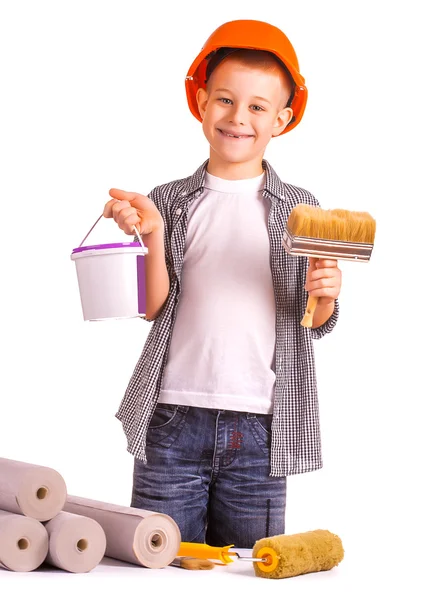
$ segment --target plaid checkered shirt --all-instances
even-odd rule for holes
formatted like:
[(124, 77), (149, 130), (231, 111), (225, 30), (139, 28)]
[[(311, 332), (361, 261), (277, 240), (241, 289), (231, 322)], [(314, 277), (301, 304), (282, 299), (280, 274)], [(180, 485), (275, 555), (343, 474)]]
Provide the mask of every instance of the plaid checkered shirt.
[[(313, 341), (332, 331), (338, 317), (339, 307), (336, 299), (333, 313), (326, 323), (315, 329), (305, 328), (299, 325), (307, 304), (307, 294), (304, 289), (308, 262), (308, 258), (289, 255), (282, 246), (282, 237), (288, 216), (295, 204), (304, 203), (319, 206), (318, 201), (308, 191), (282, 182), (268, 162), (264, 159), (263, 166), (266, 174), (263, 195), (271, 204), (268, 219), (268, 232), (270, 243), (270, 260), (276, 308), (275, 383), (271, 444), (271, 476), (284, 476), (312, 471), (322, 467), (320, 430)], [(203, 192), (207, 161), (191, 176), (156, 187), (149, 194), (164, 220), (166, 264), (170, 280), (169, 294), (161, 313), (154, 319), (141, 355), (136, 365), (119, 408), (115, 416), (121, 421), (127, 440), (127, 452), (146, 462), (145, 446), (147, 430), (157, 403), (176, 315), (176, 309), (181, 288), (181, 273), (187, 230), (188, 209), (191, 202)]]

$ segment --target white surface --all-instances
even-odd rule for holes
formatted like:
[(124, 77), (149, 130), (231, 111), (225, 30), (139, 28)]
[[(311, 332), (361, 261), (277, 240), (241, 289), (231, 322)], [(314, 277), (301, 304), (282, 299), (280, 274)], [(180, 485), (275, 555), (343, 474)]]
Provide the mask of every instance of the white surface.
[[(429, 309), (426, 301), (429, 205), (428, 158), (429, 120), (428, 35), (425, 2), (313, 0), (280, 3), (276, 0), (203, 4), (192, 0), (175, 3), (132, 1), (22, 1), (0, 3), (0, 67), (1, 295), (0, 456), (50, 466), (63, 474), (71, 494), (127, 505), (131, 494), (132, 457), (126, 453), (124, 436), (115, 413), (150, 327), (140, 319), (95, 323), (83, 322), (75, 270), (70, 255), (102, 210), (111, 186), (147, 193), (154, 185), (191, 174), (207, 157), (207, 145), (197, 120), (188, 112), (183, 84), (187, 69), (214, 28), (232, 18), (255, 18), (270, 21), (285, 29), (295, 47), (310, 93), (304, 119), (296, 129), (271, 143), (266, 156), (284, 180), (309, 189), (326, 208), (340, 207), (371, 212), (379, 225), (370, 264), (342, 264), (341, 314), (336, 331), (315, 345), (321, 410), (324, 468), (318, 472), (289, 479), (287, 533), (327, 528), (341, 536), (346, 550), (345, 561), (333, 572), (272, 583), (250, 576), (250, 569), (192, 573), (170, 568), (157, 573), (124, 566), (100, 568), (86, 576), (50, 572), (21, 575), (0, 571), (0, 596), (5, 588), (16, 597), (88, 597), (92, 591), (144, 598), (149, 588), (169, 596), (205, 597), (281, 593), (282, 597), (337, 598), (429, 597), (423, 580), (428, 568), (428, 427), (429, 417), (428, 358)], [(110, 221), (102, 221), (87, 240), (91, 244), (130, 240)]]
[(160, 598), (196, 599), (200, 598), (215, 599), (222, 597), (228, 598), (287, 597), (339, 599), (404, 597), (409, 592), (413, 598), (427, 598), (426, 590), (421, 588), (416, 574), (406, 582), (404, 578), (392, 578), (381, 568), (370, 567), (362, 557), (355, 566), (346, 560), (333, 570), (286, 579), (268, 580), (255, 576), (252, 563), (236, 561), (226, 566), (218, 565), (211, 571), (190, 571), (171, 566), (158, 570), (131, 565), (105, 557), (93, 571), (83, 574), (73, 574), (45, 566), (31, 573), (0, 572), (1, 589), (13, 590), (31, 594), (32, 598), (74, 598), (78, 594), (96, 594), (109, 593), (109, 597), (130, 597), (156, 595)]

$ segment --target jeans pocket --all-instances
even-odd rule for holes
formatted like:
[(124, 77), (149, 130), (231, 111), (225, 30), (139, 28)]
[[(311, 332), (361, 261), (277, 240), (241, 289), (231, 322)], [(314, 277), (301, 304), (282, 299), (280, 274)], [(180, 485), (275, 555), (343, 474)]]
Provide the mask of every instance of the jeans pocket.
[(178, 409), (178, 405), (164, 404), (158, 404), (156, 407), (149, 425), (149, 429), (156, 429), (164, 427), (168, 425), (175, 417), (177, 413)]
[(272, 417), (273, 419), (272, 414), (255, 414), (256, 422), (257, 422), (266, 434), (270, 436), (271, 435)]
[(148, 447), (157, 445), (162, 447), (169, 448), (178, 437), (182, 430), (185, 424), (187, 411), (189, 407), (185, 406), (172, 405), (168, 404), (159, 404), (156, 407), (149, 425), (146, 442)]
[(255, 440), (262, 451), (266, 454), (270, 453), (271, 437), (271, 432), (272, 414), (248, 414), (248, 422)]

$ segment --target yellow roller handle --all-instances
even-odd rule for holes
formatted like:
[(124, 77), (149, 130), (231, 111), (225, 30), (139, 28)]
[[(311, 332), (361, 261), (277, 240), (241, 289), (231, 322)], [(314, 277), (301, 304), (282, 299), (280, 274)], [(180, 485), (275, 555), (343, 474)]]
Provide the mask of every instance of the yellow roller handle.
[(216, 559), (225, 564), (233, 562), (231, 556), (236, 556), (236, 553), (228, 552), (233, 545), (222, 547), (215, 547), (204, 544), (188, 542), (182, 542), (179, 549), (178, 556), (182, 556), (206, 559)]

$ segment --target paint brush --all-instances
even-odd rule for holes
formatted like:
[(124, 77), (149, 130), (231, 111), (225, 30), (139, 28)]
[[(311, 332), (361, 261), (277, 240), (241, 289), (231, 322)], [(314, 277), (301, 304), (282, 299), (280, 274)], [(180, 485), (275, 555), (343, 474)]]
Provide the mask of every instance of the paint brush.
[[(292, 210), (288, 218), (282, 241), (284, 247), (289, 254), (296, 256), (304, 256), (322, 259), (348, 260), (358, 262), (368, 262), (372, 252), (376, 228), (376, 222), (368, 212), (360, 212), (341, 209), (326, 210), (306, 204), (298, 204)], [(319, 298), (309, 295), (305, 314), (300, 324), (305, 327), (312, 327), (313, 317)]]

